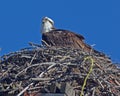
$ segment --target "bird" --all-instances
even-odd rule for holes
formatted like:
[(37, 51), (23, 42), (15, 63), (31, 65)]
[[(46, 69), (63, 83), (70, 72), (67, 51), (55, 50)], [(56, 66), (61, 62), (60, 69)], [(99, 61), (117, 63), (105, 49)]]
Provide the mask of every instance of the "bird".
[(57, 48), (64, 47), (69, 47), (73, 49), (82, 49), (82, 50), (90, 52), (93, 48), (89, 45), (84, 42), (84, 40), (85, 38), (81, 35), (71, 31), (63, 29), (59, 29), (55, 28), (54, 23), (54, 22), (51, 18), (47, 17), (43, 17), (45, 18), (42, 18), (42, 23), (41, 27), (42, 26), (41, 30), (42, 36), (42, 44), (48, 47), (53, 47)]

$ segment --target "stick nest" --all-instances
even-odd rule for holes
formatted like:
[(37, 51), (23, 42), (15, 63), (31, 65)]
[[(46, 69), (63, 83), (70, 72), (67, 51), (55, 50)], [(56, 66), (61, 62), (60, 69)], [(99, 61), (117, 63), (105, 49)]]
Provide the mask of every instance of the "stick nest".
[[(119, 96), (120, 92), (120, 70), (116, 65), (112, 64), (111, 59), (104, 54), (99, 52), (97, 53), (92, 53), (84, 52), (84, 51), (80, 49), (62, 48), (48, 48), (36, 47), (32, 47), (30, 48), (26, 48), (16, 52), (5, 55), (1, 57), (0, 66), (0, 96), (30, 96), (34, 93), (34, 96), (40, 96), (36, 94), (45, 93), (57, 93), (61, 94), (63, 93), (68, 95), (66, 96), (79, 96), (84, 82), (84, 80), (88, 73), (90, 68), (91, 64), (90, 60), (85, 60), (87, 61), (83, 62), (85, 57), (90, 56), (93, 58), (94, 62), (94, 68), (93, 66), (92, 72), (87, 80), (87, 83), (84, 89), (84, 96)], [(65, 86), (67, 86), (73, 90), (71, 92), (75, 94), (76, 95), (71, 95), (70, 91), (66, 91), (67, 87)]]

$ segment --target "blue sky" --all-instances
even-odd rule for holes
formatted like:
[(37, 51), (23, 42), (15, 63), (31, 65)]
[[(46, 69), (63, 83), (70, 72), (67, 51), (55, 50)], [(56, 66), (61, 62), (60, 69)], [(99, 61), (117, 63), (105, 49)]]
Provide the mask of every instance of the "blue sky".
[(56, 28), (63, 29), (71, 30), (72, 31), (81, 34), (85, 37), (85, 41), (90, 45), (95, 44), (94, 48), (105, 53), (112, 58), (113, 62), (120, 62), (120, 13), (120, 9), (119, 2), (116, 0), (0, 0), (0, 48), (3, 48), (0, 52), (0, 56), (7, 53), (16, 51), (29, 46), (27, 42), (32, 42), (40, 44), (41, 39), (40, 28), (41, 21), (42, 17), (47, 16), (51, 18), (55, 21), (55, 24)]

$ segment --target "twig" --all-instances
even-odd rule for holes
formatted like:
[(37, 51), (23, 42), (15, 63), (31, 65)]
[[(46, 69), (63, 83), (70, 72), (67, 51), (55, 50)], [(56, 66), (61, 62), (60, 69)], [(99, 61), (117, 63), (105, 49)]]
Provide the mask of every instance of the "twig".
[(21, 91), (17, 96), (21, 96), (28, 88), (34, 84), (35, 83), (31, 83)]
[(31, 78), (31, 80), (36, 81), (49, 81), (53, 78)]
[(46, 41), (42, 40), (41, 41), (48, 47), (50, 47), (49, 43), (48, 45)]
[[(56, 63), (53, 64), (46, 69), (48, 70), (56, 65)], [(42, 72), (39, 76), (40, 77), (44, 76), (42, 75), (47, 71)]]
[(97, 79), (97, 80), (103, 89), (104, 89), (104, 87), (99, 79)]
[[(27, 71), (24, 69), (18, 73), (15, 77), (15, 78), (19, 77), (17, 76), (21, 74), (21, 73)], [(30, 65), (31, 65), (36, 55), (36, 53), (35, 53), (29, 64)]]
[(95, 86), (93, 89), (92, 96), (95, 96)]
[[(30, 86), (34, 84), (35, 83), (31, 83), (21, 91), (17, 96), (21, 96)], [(46, 69), (48, 70), (56, 65), (56, 63), (53, 64)], [(43, 72), (38, 76), (41, 78), (42, 78), (42, 77), (45, 72)]]

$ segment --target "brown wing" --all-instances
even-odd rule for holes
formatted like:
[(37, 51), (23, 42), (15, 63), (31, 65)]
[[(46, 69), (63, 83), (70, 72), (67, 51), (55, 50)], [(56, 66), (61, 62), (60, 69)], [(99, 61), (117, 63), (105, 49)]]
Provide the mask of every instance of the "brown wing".
[(83, 40), (84, 40), (84, 37), (82, 35), (76, 34), (72, 32), (65, 30), (58, 29), (56, 30), (52, 30), (51, 32), (43, 33), (42, 38), (42, 40), (46, 42), (48, 45), (56, 47), (70, 47), (78, 49), (79, 48), (85, 48), (86, 46), (86, 45)]

